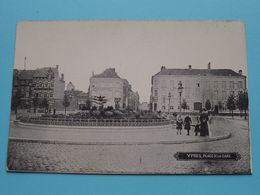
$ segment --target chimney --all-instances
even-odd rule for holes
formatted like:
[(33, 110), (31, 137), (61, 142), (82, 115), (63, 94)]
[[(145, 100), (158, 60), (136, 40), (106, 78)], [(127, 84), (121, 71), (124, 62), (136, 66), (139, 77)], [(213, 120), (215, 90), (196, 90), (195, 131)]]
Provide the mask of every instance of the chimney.
[(59, 69), (59, 65), (56, 65), (56, 69)]
[(192, 65), (189, 65), (188, 68), (190, 71), (192, 69)]
[(239, 70), (238, 72), (241, 76), (242, 74), (242, 70)]
[(208, 68), (210, 71), (211, 67), (211, 62), (209, 62), (208, 64)]
[(64, 81), (64, 74), (62, 72), (61, 77), (61, 81)]
[(161, 70), (163, 70), (167, 68), (165, 66), (161, 66)]

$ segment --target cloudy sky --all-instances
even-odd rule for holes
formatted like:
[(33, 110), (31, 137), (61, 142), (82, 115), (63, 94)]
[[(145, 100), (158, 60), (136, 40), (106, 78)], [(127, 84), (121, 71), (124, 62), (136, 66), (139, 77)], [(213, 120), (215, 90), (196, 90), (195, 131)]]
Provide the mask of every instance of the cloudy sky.
[(194, 68), (206, 68), (210, 60), (212, 68), (229, 68), (237, 71), (242, 68), (244, 74), (247, 75), (247, 67), (245, 47), (245, 32), (243, 23), (240, 22), (210, 21), (105, 21), (28, 21), (18, 23), (17, 28), (15, 56), (14, 68), (24, 69), (24, 58), (27, 57), (26, 65), (26, 69), (33, 69), (48, 66), (54, 67), (58, 64), (60, 68), (60, 72), (64, 73), (66, 84), (70, 81), (73, 82), (77, 89), (87, 91), (89, 84), (89, 79), (93, 72), (97, 74), (110, 67), (114, 67), (119, 76), (128, 80), (132, 86), (133, 90), (139, 92), (141, 101), (149, 101), (151, 82), (151, 76), (160, 71), (162, 64), (168, 68), (187, 68), (189, 64)]

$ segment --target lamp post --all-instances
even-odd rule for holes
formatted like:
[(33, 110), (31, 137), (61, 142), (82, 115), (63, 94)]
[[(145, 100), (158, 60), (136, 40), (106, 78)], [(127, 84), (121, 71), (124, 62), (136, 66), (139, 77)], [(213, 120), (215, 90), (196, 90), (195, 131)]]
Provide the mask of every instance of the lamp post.
[(171, 93), (169, 91), (168, 96), (169, 101), (168, 108), (168, 113), (170, 113), (170, 105)]
[(182, 82), (180, 81), (179, 80), (178, 87), (178, 91), (180, 98), (180, 103), (179, 107), (180, 105), (179, 110), (180, 115), (181, 113), (181, 98), (183, 90)]

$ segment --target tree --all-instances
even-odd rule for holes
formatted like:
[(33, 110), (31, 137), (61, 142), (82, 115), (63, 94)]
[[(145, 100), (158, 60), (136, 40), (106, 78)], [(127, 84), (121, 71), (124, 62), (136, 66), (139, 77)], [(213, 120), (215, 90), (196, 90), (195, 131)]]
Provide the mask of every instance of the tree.
[(219, 110), (223, 110), (223, 105), (221, 101), (220, 102), (219, 100), (218, 105)]
[(91, 98), (91, 102), (93, 102), (97, 104), (98, 106), (99, 104), (99, 109), (102, 110), (104, 105), (107, 101), (108, 100), (104, 97), (106, 96), (100, 96), (102, 95), (98, 96), (95, 96)]
[(119, 104), (121, 100), (121, 98), (119, 97), (115, 97), (114, 99), (115, 105), (115, 109), (120, 109), (120, 104)]
[(34, 113), (36, 113), (36, 111), (39, 105), (39, 99), (38, 94), (35, 94), (34, 98), (33, 99), (33, 103)]
[(205, 103), (205, 109), (207, 110), (211, 110), (211, 104), (209, 99), (207, 99)]
[(19, 89), (14, 95), (13, 97), (12, 95), (12, 108), (14, 109), (16, 117), (17, 115), (18, 108), (21, 104), (21, 93)]
[(183, 99), (181, 106), (181, 108), (185, 111), (187, 108), (188, 110), (188, 105), (185, 99)]
[(229, 95), (231, 96), (228, 97), (227, 104), (227, 109), (229, 109), (230, 110), (232, 114), (232, 119), (233, 117), (233, 112), (236, 108), (236, 103), (234, 94), (233, 93)]
[(91, 106), (91, 102), (88, 98), (86, 101), (86, 110), (90, 110)]
[(63, 100), (63, 105), (65, 110), (65, 114), (66, 116), (66, 111), (67, 107), (71, 106), (70, 105), (70, 100), (68, 94), (65, 94)]
[(49, 100), (48, 102), (47, 98), (43, 98), (45, 99), (42, 99), (41, 105), (43, 109), (44, 107), (45, 111), (46, 112), (49, 108)]
[(244, 115), (245, 119), (246, 119), (248, 107), (248, 94), (245, 90), (245, 92), (240, 91), (242, 92), (239, 92), (237, 99), (236, 105), (239, 110), (240, 110), (241, 116), (242, 118), (242, 113), (244, 110)]

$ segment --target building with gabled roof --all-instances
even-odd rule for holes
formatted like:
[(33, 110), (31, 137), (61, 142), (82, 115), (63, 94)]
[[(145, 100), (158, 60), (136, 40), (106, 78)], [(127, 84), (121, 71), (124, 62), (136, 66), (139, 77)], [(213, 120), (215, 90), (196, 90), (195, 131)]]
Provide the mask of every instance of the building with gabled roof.
[(37, 107), (41, 108), (41, 102), (43, 99), (47, 99), (49, 105), (49, 109), (54, 109), (59, 110), (63, 109), (62, 103), (64, 95), (65, 83), (63, 74), (59, 75), (58, 65), (55, 67), (49, 67), (39, 68), (31, 70), (19, 70), (15, 69), (13, 76), (13, 98), (19, 91), (21, 102), (19, 107), (25, 109), (29, 109), (33, 107), (33, 99), (38, 99), (38, 105)]
[[(211, 104), (213, 110), (225, 109), (228, 96), (232, 93), (236, 95), (240, 90), (246, 90), (246, 76), (242, 75), (242, 71), (240, 70), (236, 72), (230, 69), (212, 69), (209, 62), (207, 69), (192, 69), (192, 66), (190, 65), (185, 69), (169, 69), (162, 65), (160, 72), (159, 72), (152, 76), (152, 82), (150, 102), (151, 107), (152, 111), (171, 112), (178, 112), (180, 108), (180, 101), (182, 105), (184, 100), (187, 104), (187, 110), (190, 111), (200, 110), (205, 107), (205, 103), (208, 99)], [(183, 91), (181, 98), (178, 89), (178, 83), (181, 82), (183, 87)]]
[[(117, 73), (116, 74), (115, 68), (108, 68), (99, 74), (95, 74), (93, 73), (91, 78), (90, 79), (89, 94), (90, 100), (96, 97), (102, 96), (106, 99), (106, 103), (103, 105), (106, 107), (111, 106), (115, 108), (125, 109), (126, 107), (130, 108), (132, 104), (134, 106), (133, 110), (136, 109), (139, 102), (135, 104), (134, 103), (133, 101), (139, 101), (139, 96), (135, 98), (135, 94), (130, 92), (132, 92), (131, 84), (130, 86), (129, 82), (125, 79), (119, 77)], [(93, 100), (92, 105), (93, 106), (98, 106)], [(131, 103), (130, 101), (131, 98)]]

